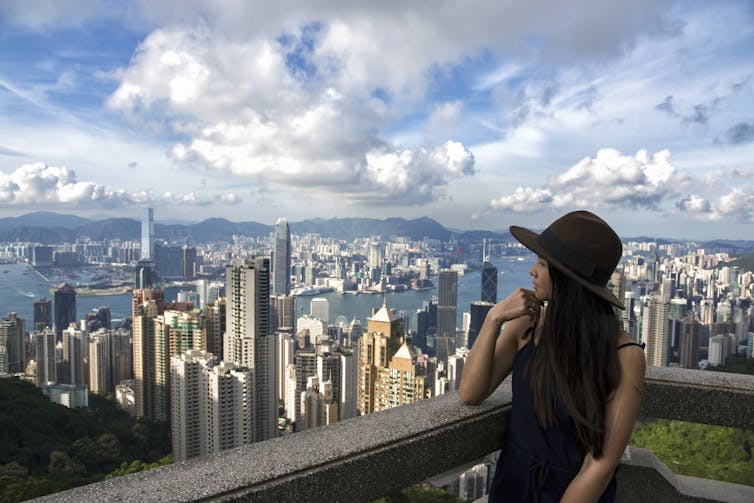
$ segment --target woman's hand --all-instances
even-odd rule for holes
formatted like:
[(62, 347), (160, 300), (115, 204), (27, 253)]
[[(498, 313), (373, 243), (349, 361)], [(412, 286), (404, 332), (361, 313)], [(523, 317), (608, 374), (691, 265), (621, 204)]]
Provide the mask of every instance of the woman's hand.
[(487, 317), (499, 324), (524, 316), (528, 316), (532, 320), (536, 319), (539, 313), (541, 307), (539, 299), (536, 298), (534, 291), (522, 288), (518, 288), (514, 292), (491, 308), (487, 315)]

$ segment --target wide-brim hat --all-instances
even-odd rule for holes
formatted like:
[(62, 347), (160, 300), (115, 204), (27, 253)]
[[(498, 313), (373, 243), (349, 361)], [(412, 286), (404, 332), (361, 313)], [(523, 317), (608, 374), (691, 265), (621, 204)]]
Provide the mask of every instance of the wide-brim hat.
[(607, 286), (611, 276), (622, 255), (622, 243), (615, 231), (602, 219), (587, 211), (575, 211), (560, 217), (540, 234), (522, 227), (511, 226), (510, 231), (513, 236), (530, 250), (546, 260), (551, 265), (595, 294), (621, 309), (625, 309), (623, 304)]

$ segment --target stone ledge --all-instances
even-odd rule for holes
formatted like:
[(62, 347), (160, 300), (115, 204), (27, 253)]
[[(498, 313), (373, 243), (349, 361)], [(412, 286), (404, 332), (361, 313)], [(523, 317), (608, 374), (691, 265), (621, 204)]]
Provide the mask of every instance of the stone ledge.
[[(500, 447), (504, 430), (503, 413), (510, 407), (511, 391), (507, 381), (480, 406), (464, 406), (456, 392), (390, 410), (359, 417), (324, 427), (154, 469), (42, 497), (37, 501), (89, 502), (109, 501), (134, 502), (165, 501), (276, 501), (347, 502), (369, 501), (482, 457)], [(642, 416), (684, 420), (754, 429), (754, 377), (681, 369), (649, 368), (642, 409)], [(649, 477), (656, 471), (646, 467), (635, 467)], [(640, 484), (633, 484), (638, 492)]]
[(369, 501), (480, 457), (500, 447), (504, 429), (503, 412), (510, 406), (510, 386), (504, 385), (480, 406), (464, 406), (456, 392), (405, 406), (344, 421), (336, 424), (218, 453), (204, 458), (197, 458), (39, 498), (37, 501), (75, 502), (98, 501), (146, 502), (151, 501), (278, 501), (343, 502)]
[(641, 417), (647, 417), (671, 419), (754, 430), (754, 376), (728, 373), (666, 367), (647, 367), (644, 396), (642, 400)]

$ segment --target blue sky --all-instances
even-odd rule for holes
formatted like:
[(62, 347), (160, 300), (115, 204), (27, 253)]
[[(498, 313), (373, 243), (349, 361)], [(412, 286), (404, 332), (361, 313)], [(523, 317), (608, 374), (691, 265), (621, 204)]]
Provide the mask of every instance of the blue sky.
[(280, 215), (292, 221), (313, 217), (432, 217), (451, 228), (501, 230), (513, 224), (542, 228), (565, 211), (587, 208), (601, 215), (623, 236), (647, 235), (697, 239), (754, 237), (754, 10), (751, 2), (584, 1), (560, 2), (531, 1), (302, 2), (204, 1), (11, 0), (0, 3), (0, 217), (44, 209), (96, 218), (139, 215), (141, 206), (154, 206), (156, 219), (197, 221), (211, 216), (273, 224)]

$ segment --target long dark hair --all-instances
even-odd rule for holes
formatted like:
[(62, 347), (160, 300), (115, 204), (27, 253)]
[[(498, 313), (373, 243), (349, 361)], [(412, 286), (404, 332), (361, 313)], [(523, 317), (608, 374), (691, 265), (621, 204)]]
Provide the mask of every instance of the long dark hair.
[(575, 425), (576, 436), (583, 452), (590, 452), (596, 459), (602, 455), (606, 428), (606, 415), (607, 403), (617, 386), (620, 374), (617, 352), (617, 343), (621, 327), (612, 305), (553, 267), (549, 266), (549, 273), (552, 285), (551, 296), (543, 324), (541, 337), (529, 363), (526, 377), (532, 392), (535, 411), (539, 424), (545, 428), (551, 428), (558, 423), (555, 407), (557, 398), (565, 406)]

